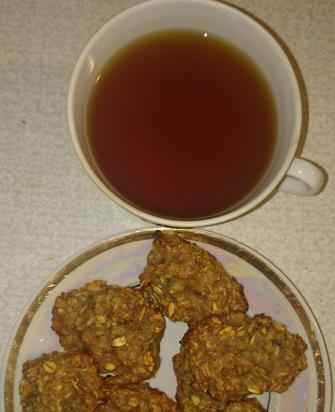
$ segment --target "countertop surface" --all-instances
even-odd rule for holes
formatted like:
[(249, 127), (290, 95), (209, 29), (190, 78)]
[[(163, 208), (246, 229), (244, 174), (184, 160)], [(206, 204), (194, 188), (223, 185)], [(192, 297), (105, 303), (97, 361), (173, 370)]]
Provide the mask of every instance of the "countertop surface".
[[(101, 192), (84, 172), (72, 145), (67, 120), (66, 104), (69, 81), (77, 58), (90, 37), (115, 14), (140, 2), (136, 0), (2, 0), (0, 8), (0, 289), (0, 355), (4, 357), (9, 338), (24, 308), (43, 282), (65, 261), (92, 243), (121, 232), (151, 226), (115, 204)], [(309, 102), (309, 118), (308, 135), (301, 155), (321, 165), (327, 174), (327, 184), (319, 196), (301, 197), (278, 192), (264, 205), (241, 218), (227, 223), (204, 228), (233, 238), (249, 246), (268, 258), (284, 272), (302, 293), (312, 310), (322, 330), (332, 363), (335, 359), (335, 247), (335, 187), (334, 183), (335, 163), (335, 26), (335, 2), (331, 0), (236, 0), (231, 2), (248, 10), (269, 24), (286, 43), (295, 56), (305, 80)]]

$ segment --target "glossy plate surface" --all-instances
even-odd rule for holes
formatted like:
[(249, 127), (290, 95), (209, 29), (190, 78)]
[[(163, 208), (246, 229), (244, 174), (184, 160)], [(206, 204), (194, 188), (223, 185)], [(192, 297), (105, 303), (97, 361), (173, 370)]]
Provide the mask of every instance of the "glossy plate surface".
[[(300, 374), (288, 391), (282, 394), (271, 393), (258, 397), (268, 412), (331, 412), (332, 394), (330, 366), (322, 335), (310, 309), (298, 291), (282, 272), (266, 259), (253, 250), (232, 239), (210, 232), (199, 230), (175, 230), (216, 256), (233, 276), (244, 286), (249, 305), (249, 314), (264, 313), (285, 324), (290, 332), (298, 333), (308, 345), (307, 358), (309, 367)], [(148, 228), (121, 234), (91, 246), (69, 261), (50, 277), (25, 310), (14, 334), (8, 351), (2, 391), (5, 412), (21, 412), (18, 390), (21, 375), (21, 368), (24, 361), (38, 356), (43, 353), (61, 349), (56, 336), (51, 329), (51, 311), (56, 297), (62, 292), (77, 288), (94, 279), (105, 279), (109, 284), (134, 285), (138, 283), (138, 276), (144, 268), (147, 255), (152, 245), (152, 236), (156, 229)], [(152, 386), (160, 388), (174, 399), (176, 382), (172, 367), (171, 358), (178, 351), (179, 341), (186, 330), (186, 324), (168, 322), (161, 348), (162, 363), (156, 377), (150, 381)]]

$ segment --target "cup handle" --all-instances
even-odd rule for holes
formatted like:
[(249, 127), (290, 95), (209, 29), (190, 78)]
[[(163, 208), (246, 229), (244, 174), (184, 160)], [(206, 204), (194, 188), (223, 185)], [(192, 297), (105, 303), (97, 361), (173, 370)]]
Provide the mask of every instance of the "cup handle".
[(286, 176), (279, 186), (279, 190), (293, 194), (304, 196), (309, 196), (316, 195), (320, 190), (324, 182), (324, 175), (320, 168), (313, 163), (307, 160), (299, 158), (295, 158), (292, 163), (288, 171)]

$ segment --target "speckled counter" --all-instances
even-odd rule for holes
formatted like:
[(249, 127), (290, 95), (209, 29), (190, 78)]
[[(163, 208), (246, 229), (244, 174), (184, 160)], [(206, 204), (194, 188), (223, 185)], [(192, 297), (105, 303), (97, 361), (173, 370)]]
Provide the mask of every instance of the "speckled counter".
[[(83, 170), (73, 148), (67, 123), (66, 104), (68, 86), (73, 67), (82, 49), (94, 32), (115, 14), (139, 2), (135, 0), (2, 0), (0, 7), (0, 248), (0, 355), (4, 357), (8, 344), (8, 340), (23, 310), (43, 281), (66, 260), (92, 243), (121, 232), (149, 225), (111, 202), (94, 184)], [(308, 134), (303, 151), (303, 157), (311, 159), (324, 168), (328, 176), (327, 185), (317, 197), (302, 197), (278, 193), (260, 208), (237, 220), (205, 229), (232, 237), (258, 251), (281, 269), (298, 288), (310, 306), (323, 332), (331, 360), (335, 362), (335, 275), (335, 186), (334, 182), (335, 162), (335, 29), (335, 2), (331, 0), (236, 0), (231, 2), (243, 7), (269, 24), (286, 43), (297, 59), (305, 80), (309, 101), (309, 123)]]

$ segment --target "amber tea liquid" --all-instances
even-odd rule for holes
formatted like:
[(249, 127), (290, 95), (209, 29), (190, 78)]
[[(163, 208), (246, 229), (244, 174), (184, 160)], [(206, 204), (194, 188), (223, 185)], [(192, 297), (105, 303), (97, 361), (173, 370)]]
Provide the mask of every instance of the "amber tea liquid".
[(252, 192), (264, 175), (271, 160), (276, 143), (277, 123), (275, 103), (266, 80), (256, 66), (246, 55), (230, 45), (206, 33), (179, 30), (156, 33), (139, 39), (128, 45), (112, 58), (99, 75), (90, 97), (87, 116), (87, 127), (89, 143), (94, 157), (111, 188), (128, 202), (145, 211), (158, 216), (176, 219), (198, 219), (216, 216), (238, 203)]

